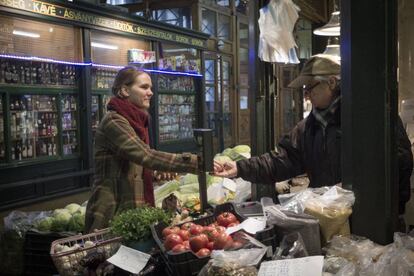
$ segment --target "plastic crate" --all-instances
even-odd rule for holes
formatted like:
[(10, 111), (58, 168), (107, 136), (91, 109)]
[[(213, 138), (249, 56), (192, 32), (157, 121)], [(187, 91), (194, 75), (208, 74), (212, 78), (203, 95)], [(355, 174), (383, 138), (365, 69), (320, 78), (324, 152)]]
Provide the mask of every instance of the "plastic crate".
[(52, 259), (50, 255), (50, 249), (51, 245), (54, 240), (59, 239), (67, 237), (71, 234), (67, 233), (61, 233), (29, 231), (25, 234), (24, 251), (24, 270), (25, 275), (50, 275), (57, 274), (57, 271), (55, 267)]
[[(73, 236), (53, 241), (53, 242), (50, 248), (50, 254), (58, 271), (61, 276), (67, 276), (78, 275), (83, 271), (83, 267), (80, 265), (80, 261), (90, 252), (97, 251), (104, 253), (105, 259), (109, 258), (119, 249), (122, 238), (120, 237), (115, 237), (110, 233), (108, 227), (107, 229), (103, 229), (90, 234)], [(80, 248), (64, 252), (56, 252), (57, 245), (65, 245), (70, 247), (76, 244), (82, 246), (87, 241), (91, 241), (95, 244), (90, 247), (80, 247)]]
[[(162, 256), (166, 264), (166, 271), (168, 275), (183, 276), (197, 275), (198, 273), (209, 260), (209, 256), (202, 258), (200, 258), (191, 251), (180, 253), (167, 252), (162, 241), (162, 230), (169, 225), (162, 222), (151, 226), (151, 229), (153, 237), (162, 252)], [(246, 218), (237, 213), (233, 203), (225, 203), (216, 207), (213, 215), (211, 215), (192, 221), (193, 223), (205, 226), (215, 222), (217, 216), (224, 212), (230, 212), (234, 214), (239, 221), (244, 221)], [(275, 249), (276, 245), (276, 233), (273, 226), (270, 226), (265, 229), (256, 233), (255, 238), (264, 244)], [(181, 224), (176, 226), (181, 226)]]

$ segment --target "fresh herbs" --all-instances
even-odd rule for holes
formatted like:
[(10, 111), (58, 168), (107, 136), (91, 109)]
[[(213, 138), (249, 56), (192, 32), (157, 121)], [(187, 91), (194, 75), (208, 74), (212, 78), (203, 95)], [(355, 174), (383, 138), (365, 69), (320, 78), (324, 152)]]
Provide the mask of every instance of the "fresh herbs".
[(145, 206), (134, 209), (127, 210), (115, 216), (113, 220), (110, 223), (111, 232), (116, 235), (122, 237), (126, 241), (134, 241), (136, 242), (148, 240), (151, 236), (150, 225), (162, 221), (166, 223), (171, 219), (171, 214), (166, 212), (160, 208), (148, 207)]

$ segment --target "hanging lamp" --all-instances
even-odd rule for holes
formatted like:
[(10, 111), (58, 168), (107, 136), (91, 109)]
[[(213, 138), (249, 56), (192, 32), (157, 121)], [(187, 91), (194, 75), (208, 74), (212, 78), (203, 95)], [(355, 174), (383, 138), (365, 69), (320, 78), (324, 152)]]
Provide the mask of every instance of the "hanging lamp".
[(339, 37), (329, 37), (327, 45), (325, 51), (324, 50), (323, 54), (334, 56), (340, 60), (340, 42)]
[(315, 35), (326, 36), (340, 36), (340, 11), (334, 11), (331, 15), (329, 22), (325, 25), (321, 27), (314, 30), (313, 32)]

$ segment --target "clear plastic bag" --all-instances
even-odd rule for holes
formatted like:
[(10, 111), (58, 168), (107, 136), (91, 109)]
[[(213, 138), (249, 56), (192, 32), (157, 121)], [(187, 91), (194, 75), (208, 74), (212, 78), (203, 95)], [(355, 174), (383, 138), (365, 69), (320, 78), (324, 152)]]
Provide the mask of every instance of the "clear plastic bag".
[(236, 192), (234, 200), (231, 200), (235, 203), (241, 203), (251, 198), (251, 182), (246, 181), (241, 178), (234, 179), (234, 180), (237, 186), (236, 187)]
[(295, 232), (288, 235), (284, 236), (280, 244), (272, 258), (274, 260), (278, 260), (296, 258), (300, 258), (309, 256), (309, 255), (306, 249), (304, 242), (300, 233), (299, 232)]
[(287, 211), (282, 211), (279, 206), (274, 204), (271, 198), (262, 198), (262, 204), (264, 212), (267, 218), (267, 225), (275, 225), (276, 232), (279, 243), (283, 237), (292, 233), (297, 232), (301, 235), (307, 251), (310, 256), (319, 255), (321, 254), (320, 227), (317, 219), (307, 214), (298, 214)]
[(321, 195), (310, 198), (304, 203), (305, 207), (305, 213), (313, 216), (319, 219), (319, 223), (321, 228), (322, 242), (324, 244), (330, 240), (335, 235), (350, 235), (350, 229), (348, 219), (352, 212), (352, 205), (354, 204), (355, 198), (353, 192), (348, 190), (343, 189), (337, 186), (333, 186), (327, 191)]
[(50, 211), (29, 212), (15, 211), (11, 211), (8, 216), (4, 218), (4, 226), (5, 230), (11, 230), (15, 231), (22, 237), (24, 237), (25, 233), (29, 230), (33, 228), (37, 221), (42, 219), (51, 215)]
[(241, 231), (233, 234), (233, 240), (238, 241), (243, 243), (242, 249), (230, 251), (218, 250), (213, 250), (211, 254), (211, 259), (198, 274), (200, 276), (215, 276), (250, 275), (254, 276), (257, 275), (257, 269), (255, 268), (261, 261), (267, 250), (267, 247), (258, 241)]

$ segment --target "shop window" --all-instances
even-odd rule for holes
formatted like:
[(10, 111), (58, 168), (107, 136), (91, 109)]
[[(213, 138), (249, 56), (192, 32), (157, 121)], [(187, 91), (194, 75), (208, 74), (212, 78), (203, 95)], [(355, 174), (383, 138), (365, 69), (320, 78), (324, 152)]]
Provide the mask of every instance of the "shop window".
[(242, 44), (246, 46), (248, 46), (248, 37), (249, 39), (248, 31), (248, 24), (239, 23), (239, 40), (240, 44)]
[(217, 34), (218, 38), (229, 40), (231, 40), (231, 21), (230, 16), (223, 15), (219, 14), (218, 17), (218, 27)]
[(295, 26), (295, 30), (294, 32), (295, 36), (295, 40), (297, 44), (298, 48), (298, 58), (303, 59), (307, 59), (311, 56), (312, 52), (312, 26), (310, 21), (305, 19), (300, 18), (297, 22)]
[(154, 20), (185, 28), (192, 28), (192, 24), (191, 9), (189, 8), (174, 8), (172, 9), (171, 9), (154, 10), (152, 15)]
[(227, 7), (231, 6), (230, 5), (230, 1), (228, 0), (216, 0), (216, 4), (220, 6)]
[(165, 43), (160, 43), (159, 54), (159, 58), (158, 69), (163, 70), (178, 71), (200, 73), (201, 63), (199, 53), (196, 49)]
[(34, 56), (59, 60), (79, 62), (82, 61), (81, 46), (81, 36), (79, 28), (40, 22), (2, 15), (0, 18), (0, 53), (4, 53), (25, 56)]
[(207, 34), (214, 36), (216, 36), (216, 13), (210, 10), (202, 8), (202, 22), (201, 31)]
[[(146, 51), (150, 50), (150, 43), (147, 41), (136, 39), (128, 38), (121, 36), (95, 31), (93, 31), (91, 37), (91, 45), (92, 61), (97, 64), (118, 65), (123, 66), (129, 64), (129, 58), (131, 54), (131, 49)], [(103, 73), (103, 78), (113, 79), (114, 76), (108, 76)], [(106, 84), (110, 87), (111, 85), (110, 83)]]
[(206, 60), (205, 63), (205, 80), (206, 84), (214, 85), (215, 77), (215, 72), (214, 61), (212, 60)]

